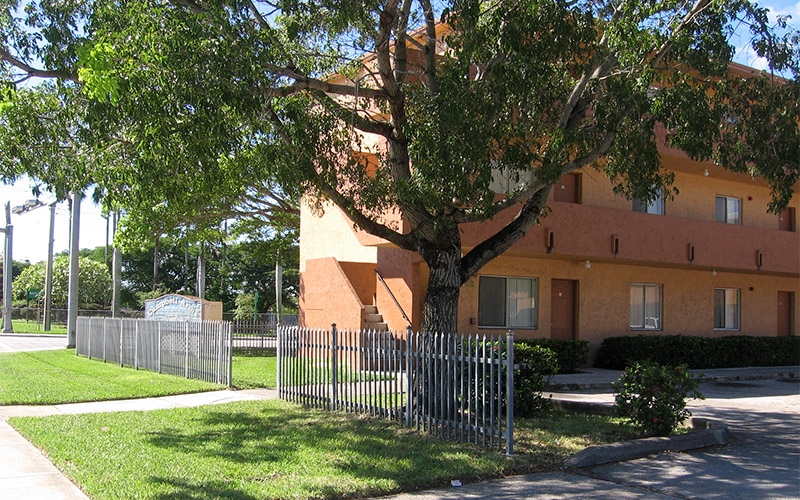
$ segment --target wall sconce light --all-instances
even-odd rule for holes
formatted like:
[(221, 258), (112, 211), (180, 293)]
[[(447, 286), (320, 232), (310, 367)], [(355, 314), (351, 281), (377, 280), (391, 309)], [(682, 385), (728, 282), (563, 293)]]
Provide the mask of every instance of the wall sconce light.
[(616, 258), (619, 252), (620, 244), (619, 237), (615, 235), (612, 235), (612, 252), (615, 258)]
[(592, 265), (590, 260), (585, 260), (584, 265), (585, 268), (590, 270)]
[(691, 264), (695, 258), (695, 246), (689, 242), (688, 247), (688, 259), (690, 263)]
[(546, 251), (547, 253), (551, 253), (554, 247), (554, 242), (555, 236), (553, 230), (548, 229), (546, 232)]
[(709, 175), (709, 171), (708, 169), (704, 169), (703, 174), (703, 176), (708, 177)]
[(711, 275), (714, 276), (718, 275), (717, 274), (717, 271), (714, 269), (712, 269)]
[(763, 264), (763, 253), (757, 249), (756, 254), (756, 260), (757, 270), (761, 270), (761, 268)]

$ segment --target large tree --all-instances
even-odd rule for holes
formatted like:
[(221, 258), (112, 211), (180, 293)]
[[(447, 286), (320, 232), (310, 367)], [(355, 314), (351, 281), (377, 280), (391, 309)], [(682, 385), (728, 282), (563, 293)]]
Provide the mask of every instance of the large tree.
[[(361, 228), (402, 248), (419, 253), (431, 270), (423, 312), (423, 330), (454, 330), (460, 285), (515, 242), (542, 216), (550, 188), (563, 175), (582, 168), (595, 168), (610, 178), (619, 193), (645, 201), (670, 185), (671, 176), (661, 168), (654, 128), (660, 121), (667, 129), (669, 142), (698, 160), (711, 159), (731, 170), (766, 179), (773, 192), (773, 212), (787, 205), (800, 174), (798, 36), (780, 19), (771, 27), (766, 11), (743, 0), (649, 1), (560, 0), (432, 2), (428, 0), (313, 1), (100, 0), (93, 2), (24, 2), (30, 27), (22, 30), (14, 13), (0, 25), (6, 35), (0, 53), (7, 81), (32, 76), (58, 79), (66, 88), (79, 87), (86, 104), (82, 119), (94, 150), (126, 160), (115, 168), (100, 168), (94, 180), (106, 187), (109, 199), (143, 214), (161, 202), (172, 214), (201, 213), (203, 206), (218, 210), (245, 200), (255, 186), (279, 184), (282, 196), (335, 203)], [(727, 73), (733, 50), (729, 42), (733, 26), (748, 26), (756, 52), (768, 62), (768, 71), (742, 79)], [(506, 211), (514, 213), (506, 226), (462, 255), (459, 225), (493, 218)], [(491, 182), (498, 175), (515, 181), (504, 197), (496, 197)], [(19, 92), (5, 90), (5, 103), (12, 103)], [(404, 231), (391, 222), (398, 214), (406, 222)]]

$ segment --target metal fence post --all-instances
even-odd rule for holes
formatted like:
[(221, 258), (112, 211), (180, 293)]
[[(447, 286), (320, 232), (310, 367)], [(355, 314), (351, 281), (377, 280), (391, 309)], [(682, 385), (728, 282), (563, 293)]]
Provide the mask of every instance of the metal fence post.
[(413, 336), (414, 334), (411, 326), (408, 326), (406, 332), (406, 353), (405, 351), (406, 389), (405, 393), (406, 399), (406, 426), (411, 428), (412, 422), (413, 397), (412, 388), (413, 384), (412, 369), (413, 364), (412, 361)]
[(189, 333), (190, 329), (189, 322), (185, 320), (185, 360), (184, 358), (185, 367), (184, 365), (185, 378), (189, 378)]
[(281, 325), (279, 323), (276, 328), (276, 340), (277, 344), (276, 349), (277, 360), (276, 361), (276, 384), (279, 398), (282, 398), (283, 380), (283, 353), (284, 349), (282, 344), (285, 336), (282, 331)]
[(331, 396), (332, 408), (335, 412), (337, 410), (338, 390), (338, 372), (337, 339), (337, 332), (336, 325), (334, 322), (331, 326), (331, 368), (332, 372), (331, 377), (331, 386), (332, 391)]
[(232, 327), (230, 322), (226, 323), (227, 345), (228, 349), (227, 356), (227, 373), (228, 381), (227, 383), (228, 387), (232, 387), (232, 368), (233, 338)]
[(506, 379), (506, 392), (507, 396), (506, 417), (506, 455), (509, 456), (513, 455), (513, 440), (514, 418), (514, 331), (508, 330), (506, 342), (507, 342)]
[(139, 335), (139, 329), (140, 323), (137, 321), (135, 324), (134, 347), (134, 367), (137, 371), (139, 367), (138, 362)]

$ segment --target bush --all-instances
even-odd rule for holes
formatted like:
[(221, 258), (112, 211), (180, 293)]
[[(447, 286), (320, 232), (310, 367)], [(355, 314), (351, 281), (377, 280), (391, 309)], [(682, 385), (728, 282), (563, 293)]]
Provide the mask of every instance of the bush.
[(558, 340), (542, 338), (540, 339), (529, 339), (515, 342), (515, 346), (525, 345), (528, 346), (538, 346), (549, 349), (555, 353), (558, 373), (576, 373), (579, 367), (588, 365), (590, 345), (589, 341), (575, 340)]
[(546, 406), (547, 400), (543, 394), (551, 379), (558, 371), (558, 366), (556, 360), (556, 353), (550, 349), (539, 346), (514, 342), (514, 362), (521, 367), (515, 372), (514, 387), (515, 394), (514, 403), (514, 409), (515, 415), (522, 417), (530, 416), (541, 410)]
[(686, 397), (705, 399), (698, 389), (701, 377), (692, 377), (686, 365), (667, 366), (652, 362), (635, 363), (625, 371), (619, 381), (614, 384), (616, 392), (615, 407), (619, 416), (628, 418), (643, 436), (666, 436), (673, 432), (691, 413), (686, 407)]
[(765, 337), (743, 336), (705, 337), (694, 336), (638, 335), (637, 336), (611, 337), (604, 339), (598, 352), (596, 367), (620, 370), (635, 362), (652, 361), (660, 364), (673, 366), (684, 364), (691, 368), (720, 368), (754, 366), (772, 366), (797, 365), (800, 360), (800, 337)]

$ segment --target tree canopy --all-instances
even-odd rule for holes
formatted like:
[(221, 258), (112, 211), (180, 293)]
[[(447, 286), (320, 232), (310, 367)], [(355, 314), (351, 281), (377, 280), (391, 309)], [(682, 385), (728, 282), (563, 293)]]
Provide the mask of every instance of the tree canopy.
[[(0, 165), (6, 178), (31, 170), (48, 185), (99, 183), (109, 203), (115, 203), (158, 223), (222, 212), (251, 200), (269, 205), (275, 213), (291, 213), (283, 199), (335, 203), (363, 229), (403, 249), (419, 252), (431, 271), (423, 313), (424, 330), (453, 330), (460, 285), (515, 242), (540, 218), (552, 185), (564, 174), (589, 166), (609, 177), (618, 193), (646, 201), (672, 182), (672, 176), (661, 168), (654, 129), (657, 122), (667, 127), (669, 143), (699, 160), (710, 159), (729, 169), (765, 179), (773, 194), (773, 212), (786, 206), (800, 177), (799, 35), (782, 18), (772, 25), (765, 9), (744, 0), (648, 1), (528, 0), (521, 2), (398, 0), (348, 1), (146, 0), (49, 3), (4, 1), (0, 55), (4, 82), (0, 118), (9, 129), (1, 141)], [(733, 26), (747, 26), (755, 52), (767, 61), (768, 70), (743, 77), (729, 72)], [(515, 214), (506, 226), (463, 255), (458, 225), (492, 218), (506, 210)], [(38, 160), (29, 152), (8, 150), (14, 131), (28, 122), (33, 119), (31, 145), (41, 141)], [(57, 102), (71, 110), (59, 130), (48, 126), (35, 110), (59, 113)], [(60, 166), (52, 140), (90, 160)], [(514, 181), (504, 197), (496, 198), (492, 183), (498, 175)], [(32, 90), (25, 86), (37, 78), (55, 81)], [(36, 174), (52, 168), (65, 174), (54, 178)], [(392, 223), (397, 214), (407, 223), (405, 232)]]
[[(102, 263), (87, 257), (79, 257), (79, 278), (80, 282), (78, 303), (80, 307), (108, 306), (110, 302), (112, 281), (108, 267)], [(25, 300), (28, 290), (40, 290), (40, 299), (44, 298), (46, 263), (41, 262), (25, 268), (13, 281), (12, 294), (16, 300)], [(55, 308), (65, 308), (67, 304), (67, 295), (69, 276), (69, 257), (65, 255), (54, 257), (53, 266), (52, 303)]]

